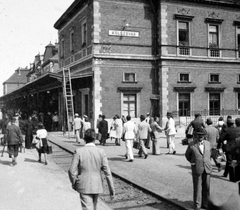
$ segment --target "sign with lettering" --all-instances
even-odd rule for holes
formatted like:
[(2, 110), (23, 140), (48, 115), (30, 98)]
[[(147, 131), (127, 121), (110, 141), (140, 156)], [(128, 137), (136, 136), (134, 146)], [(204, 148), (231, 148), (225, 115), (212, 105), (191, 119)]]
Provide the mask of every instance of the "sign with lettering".
[(139, 32), (129, 31), (123, 31), (113, 30), (109, 30), (109, 35), (112, 36), (118, 36), (133, 37), (139, 37)]

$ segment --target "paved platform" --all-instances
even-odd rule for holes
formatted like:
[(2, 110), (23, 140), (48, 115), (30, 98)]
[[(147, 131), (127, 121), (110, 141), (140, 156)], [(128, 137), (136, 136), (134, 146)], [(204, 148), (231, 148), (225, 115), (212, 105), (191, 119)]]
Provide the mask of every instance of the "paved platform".
[[(7, 210), (81, 210), (79, 194), (72, 189), (67, 173), (57, 165), (49, 161), (47, 165), (37, 162), (38, 158), (38, 155), (35, 149), (26, 149), (24, 153), (19, 153), (17, 160), (18, 164), (13, 167), (10, 166), (11, 160), (6, 152), (4, 152), (3, 157), (0, 157), (0, 187), (1, 185), (0, 194), (0, 209)], [(98, 207), (99, 210), (111, 210), (105, 203), (100, 200)], [(0, 146), (0, 152), (2, 153), (3, 146)]]
[[(186, 209), (193, 209), (193, 191), (191, 171), (190, 165), (184, 156), (187, 146), (181, 144), (181, 140), (183, 139), (183, 132), (178, 132), (176, 136), (176, 149), (177, 153), (174, 155), (167, 155), (168, 150), (166, 147), (166, 137), (162, 133), (161, 150), (162, 155), (154, 156), (149, 148), (149, 155), (147, 159), (140, 158), (137, 154), (138, 150), (134, 149), (134, 162), (126, 162), (125, 155), (125, 143), (122, 142), (121, 146), (115, 146), (114, 142), (108, 139), (105, 146), (100, 145), (98, 141), (96, 141), (96, 145), (102, 148), (106, 151), (111, 169), (113, 173), (126, 179), (166, 199), (181, 206)], [(230, 181), (226, 178), (222, 178), (223, 171), (218, 173), (218, 171), (213, 162), (213, 171), (211, 179), (211, 194), (218, 198), (219, 203), (225, 202), (232, 193), (238, 192), (238, 184)], [(62, 132), (51, 132), (49, 135), (49, 139), (56, 144), (73, 153), (75, 149), (84, 145), (83, 140), (80, 145), (76, 143), (74, 137), (68, 138), (67, 132), (64, 136)], [(223, 161), (223, 167), (225, 164)]]

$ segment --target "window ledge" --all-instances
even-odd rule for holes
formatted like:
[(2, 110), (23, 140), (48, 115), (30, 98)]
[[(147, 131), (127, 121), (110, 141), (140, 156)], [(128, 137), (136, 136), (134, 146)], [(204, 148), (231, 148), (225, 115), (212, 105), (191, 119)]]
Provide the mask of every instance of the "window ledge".
[(184, 84), (188, 83), (187, 84), (191, 83), (191, 81), (178, 81), (178, 83), (186, 83)]
[(208, 82), (210, 84), (221, 84), (221, 82), (210, 82), (212, 81)]
[(123, 83), (131, 83), (129, 84), (133, 83), (134, 84), (138, 83), (138, 81), (123, 81)]

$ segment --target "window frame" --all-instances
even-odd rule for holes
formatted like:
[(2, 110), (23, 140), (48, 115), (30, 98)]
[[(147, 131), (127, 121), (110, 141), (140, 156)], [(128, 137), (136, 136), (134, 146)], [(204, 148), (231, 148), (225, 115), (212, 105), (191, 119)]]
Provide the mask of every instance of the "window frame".
[(236, 58), (240, 59), (240, 25), (236, 25)]
[(69, 41), (70, 45), (69, 47), (70, 53), (73, 53), (74, 51), (74, 31), (72, 28), (69, 32), (69, 37), (70, 43)]
[[(182, 73), (178, 73), (178, 83), (191, 83), (191, 78), (190, 73), (186, 72), (180, 72)], [(188, 75), (188, 80), (181, 80), (181, 75)]]
[(240, 74), (237, 74), (237, 84), (240, 84)]
[[(208, 95), (208, 105), (209, 109), (208, 107), (209, 113), (210, 116), (216, 115), (220, 115), (221, 111), (222, 103), (222, 93), (220, 92), (209, 92)], [(216, 111), (215, 111), (212, 113), (211, 114), (210, 100), (212, 94), (218, 94), (219, 96), (219, 110), (217, 111), (220, 111), (216, 113)]]
[(81, 21), (81, 44), (82, 48), (86, 47), (87, 45), (87, 20), (85, 19)]
[[(221, 45), (221, 24), (217, 23), (210, 22), (206, 24), (208, 24), (207, 31), (208, 29), (207, 35), (208, 33), (208, 41), (207, 39), (208, 43), (208, 56), (212, 58), (213, 57), (221, 57), (221, 49), (220, 51)], [(210, 45), (214, 43), (210, 43), (210, 26), (216, 26), (217, 28), (217, 46), (214, 47), (214, 45)], [(216, 56), (213, 55), (215, 54)]]
[[(209, 83), (214, 84), (220, 84), (221, 82), (220, 73), (210, 73), (209, 76)], [(213, 76), (218, 76), (218, 81), (212, 81), (211, 78)]]
[[(127, 115), (130, 115), (132, 119), (133, 118), (137, 118), (137, 112), (138, 114), (137, 109), (137, 93), (122, 93), (122, 114), (127, 116)], [(131, 100), (125, 101), (124, 98), (125, 96), (129, 96), (128, 97), (134, 96), (134, 99), (136, 100), (132, 101)], [(134, 116), (132, 116), (131, 115), (132, 112), (130, 108), (131, 104), (134, 104)], [(127, 112), (128, 114), (126, 115), (125, 111), (127, 110), (124, 110), (124, 105), (127, 104), (128, 108)]]
[[(192, 21), (188, 20), (178, 19), (177, 22), (177, 47), (178, 45), (177, 54), (180, 56), (190, 56), (191, 54), (191, 47), (190, 49), (191, 43), (191, 26), (190, 22)], [(180, 26), (179, 28), (180, 22), (185, 23), (187, 23), (188, 29), (188, 45), (180, 45), (179, 36), (180, 32), (179, 34)]]
[[(178, 92), (178, 101), (177, 99), (178, 103), (178, 112), (180, 117), (190, 116), (191, 114), (192, 100), (191, 102), (192, 98), (191, 94), (192, 96), (191, 92)], [(188, 94), (189, 96), (189, 110), (187, 111), (183, 111), (185, 110), (181, 111), (180, 108), (180, 95), (182, 94), (186, 94), (184, 95)], [(183, 114), (182, 116), (181, 113), (185, 113), (185, 115)]]
[(61, 37), (60, 46), (60, 58), (64, 58), (65, 54), (65, 41), (64, 37)]
[[(123, 75), (123, 82), (126, 83), (137, 83), (137, 73), (135, 72), (124, 72)], [(134, 81), (132, 81), (126, 80), (126, 75), (128, 74), (131, 75), (129, 74), (134, 75)]]

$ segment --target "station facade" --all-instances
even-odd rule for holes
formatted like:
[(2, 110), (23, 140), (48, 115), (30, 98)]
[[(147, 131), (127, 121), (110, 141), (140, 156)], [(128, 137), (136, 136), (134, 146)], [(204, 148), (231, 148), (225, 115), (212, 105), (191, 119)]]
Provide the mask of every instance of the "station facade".
[[(149, 112), (153, 116), (165, 117), (168, 111), (173, 112), (179, 119), (194, 115), (194, 112), (204, 112), (209, 116), (221, 116), (223, 110), (237, 114), (240, 106), (240, 4), (232, 0), (213, 1), (201, 0), (96, 0), (75, 0), (56, 22), (53, 26), (58, 30), (59, 42), (59, 68), (54, 79), (51, 73), (52, 80), (60, 81), (61, 73), (64, 67), (70, 69), (74, 100), (74, 110), (80, 114), (89, 116), (91, 122), (95, 124), (99, 114), (105, 114), (107, 119), (111, 119), (115, 114), (122, 115), (131, 115), (133, 119)], [(64, 101), (60, 85), (58, 91), (58, 105), (59, 113), (63, 113)]]

